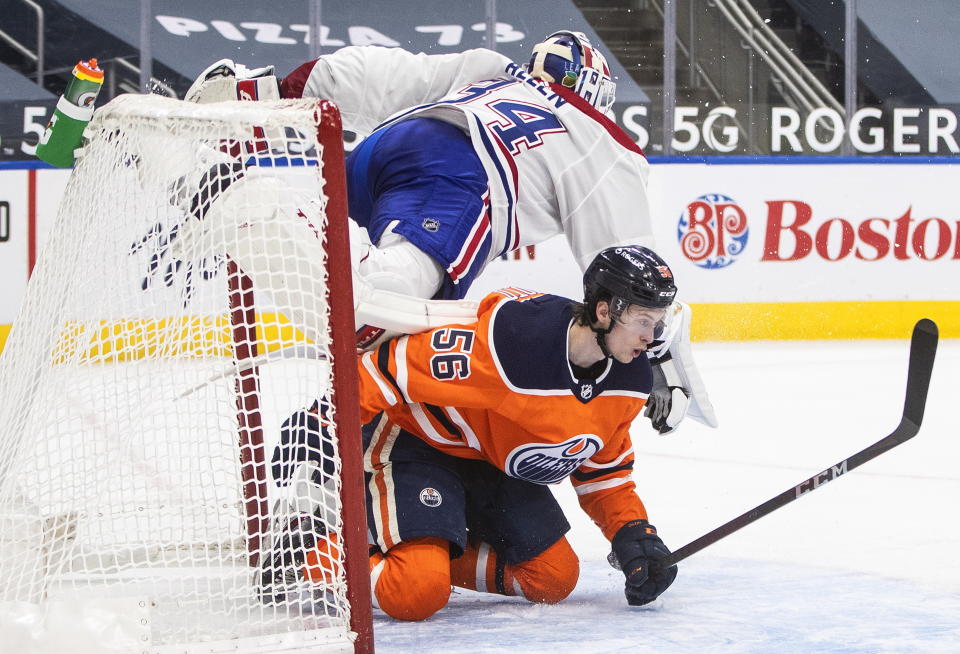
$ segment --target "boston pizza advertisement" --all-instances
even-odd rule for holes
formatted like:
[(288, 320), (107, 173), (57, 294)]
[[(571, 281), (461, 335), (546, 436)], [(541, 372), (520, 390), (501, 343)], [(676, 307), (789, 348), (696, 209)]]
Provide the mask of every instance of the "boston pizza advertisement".
[(743, 302), (960, 300), (960, 205), (954, 200), (958, 167), (953, 165), (658, 165), (651, 181), (652, 203), (659, 220), (656, 230), (662, 252), (681, 267), (689, 287), (687, 298), (693, 302)]

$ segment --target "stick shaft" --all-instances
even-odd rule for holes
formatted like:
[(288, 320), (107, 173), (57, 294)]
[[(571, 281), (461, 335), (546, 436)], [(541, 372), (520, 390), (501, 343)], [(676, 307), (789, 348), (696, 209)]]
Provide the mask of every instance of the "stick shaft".
[(931, 321), (923, 318), (914, 328), (911, 343), (905, 402), (900, 424), (892, 433), (844, 460), (810, 477), (787, 490), (679, 548), (666, 557), (656, 562), (656, 567), (669, 567), (770, 513), (865, 463), (915, 436), (919, 430), (923, 415), (935, 356), (938, 337), (937, 326)]

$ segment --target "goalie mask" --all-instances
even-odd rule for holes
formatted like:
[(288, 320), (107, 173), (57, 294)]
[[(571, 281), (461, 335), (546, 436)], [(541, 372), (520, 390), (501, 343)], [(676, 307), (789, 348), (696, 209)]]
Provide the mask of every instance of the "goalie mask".
[(550, 35), (543, 41), (535, 45), (527, 70), (532, 76), (550, 83), (557, 83), (573, 90), (601, 112), (606, 112), (613, 104), (615, 97), (615, 84), (612, 80), (605, 57), (591, 45), (589, 40), (582, 32), (558, 31)]
[[(605, 355), (609, 356), (604, 338), (622, 318), (624, 313), (630, 305), (667, 310), (663, 319), (654, 330), (654, 337), (659, 339), (665, 328), (665, 321), (672, 313), (669, 309), (674, 301), (677, 291), (671, 270), (664, 260), (651, 249), (641, 246), (621, 246), (604, 249), (594, 259), (584, 274), (584, 303), (591, 320), (591, 327), (597, 336), (597, 341)], [(592, 325), (596, 315), (596, 308), (599, 301), (608, 301), (611, 321), (607, 328), (600, 328)]]

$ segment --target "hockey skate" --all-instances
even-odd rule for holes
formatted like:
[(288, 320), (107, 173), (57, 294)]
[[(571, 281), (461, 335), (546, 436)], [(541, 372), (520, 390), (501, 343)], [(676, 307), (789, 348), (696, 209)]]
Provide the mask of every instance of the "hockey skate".
[(274, 535), (269, 554), (262, 559), (257, 575), (257, 597), (263, 604), (281, 606), (298, 610), (304, 613), (325, 613), (324, 607), (334, 604), (332, 585), (342, 576), (339, 537), (316, 515), (297, 514), (286, 516), (276, 522), (272, 531)]

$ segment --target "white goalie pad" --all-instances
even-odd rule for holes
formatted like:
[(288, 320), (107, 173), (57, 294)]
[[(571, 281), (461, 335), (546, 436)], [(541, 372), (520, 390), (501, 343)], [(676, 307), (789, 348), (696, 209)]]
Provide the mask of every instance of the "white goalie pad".
[(653, 363), (667, 351), (674, 365), (663, 366), (670, 373), (671, 377), (676, 376), (677, 380), (671, 379), (669, 385), (679, 385), (689, 393), (689, 403), (687, 407), (686, 415), (707, 426), (716, 428), (718, 424), (715, 412), (693, 357), (690, 338), (690, 325), (693, 312), (689, 305), (676, 301), (670, 310), (671, 314), (667, 321), (667, 330), (660, 339), (663, 343), (649, 352)]
[[(284, 180), (277, 177), (257, 176), (236, 181), (214, 201), (202, 220), (187, 220), (173, 244), (174, 256), (189, 260), (203, 253), (202, 243), (221, 243), (224, 250), (252, 280), (255, 288), (267, 293), (277, 308), (314, 343), (327, 330), (318, 322), (324, 315), (324, 251), (313, 225), (322, 225), (320, 201), (305, 196)], [(353, 285), (356, 325), (370, 324), (403, 333), (414, 333), (451, 323), (475, 321), (478, 303), (471, 301), (449, 301), (429, 300), (375, 288), (357, 272), (354, 266)]]
[(283, 180), (275, 177), (263, 176), (238, 180), (216, 199), (201, 220), (187, 220), (173, 244), (174, 255), (182, 259), (189, 260), (205, 253), (204, 243), (218, 243), (254, 283), (254, 289), (265, 291), (281, 312), (312, 341), (320, 343), (327, 330), (322, 322), (326, 317), (324, 250), (311, 226), (310, 217), (319, 222), (321, 208), (315, 199), (304, 198)]
[[(420, 332), (449, 324), (461, 324), (474, 322), (477, 318), (478, 303), (470, 300), (428, 300), (374, 288), (361, 279), (362, 291), (355, 296), (356, 318), (358, 324), (370, 324), (407, 334)], [(358, 284), (354, 283), (355, 295)]]
[(372, 244), (366, 231), (353, 220), (349, 220), (350, 246), (354, 284), (354, 298), (357, 328), (366, 325), (381, 327), (393, 332), (415, 333), (452, 323), (467, 323), (475, 321), (479, 303), (467, 300), (427, 300), (422, 297), (434, 294), (444, 273), (442, 269), (427, 255), (401, 237), (386, 233), (381, 237), (378, 247)]

